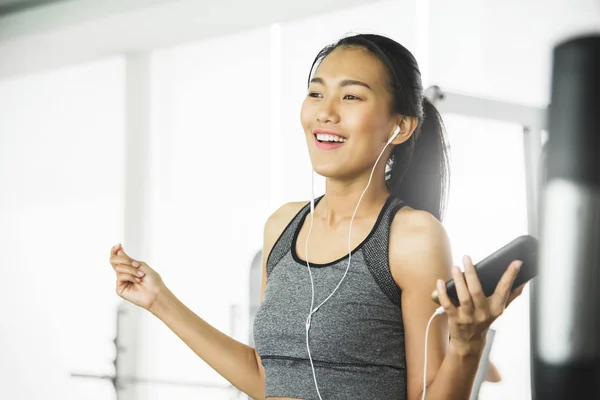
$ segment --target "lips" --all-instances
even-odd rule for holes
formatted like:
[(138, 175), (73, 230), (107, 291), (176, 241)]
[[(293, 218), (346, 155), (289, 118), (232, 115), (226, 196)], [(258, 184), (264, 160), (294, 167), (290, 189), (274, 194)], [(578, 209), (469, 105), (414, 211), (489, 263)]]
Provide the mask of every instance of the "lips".
[(343, 142), (347, 140), (347, 137), (341, 134), (334, 131), (322, 129), (315, 129), (312, 133), (316, 136), (325, 136), (337, 138), (339, 142)]
[(346, 143), (342, 142), (322, 142), (317, 139), (316, 135), (314, 136), (315, 144), (318, 149), (328, 151), (337, 149), (341, 147)]

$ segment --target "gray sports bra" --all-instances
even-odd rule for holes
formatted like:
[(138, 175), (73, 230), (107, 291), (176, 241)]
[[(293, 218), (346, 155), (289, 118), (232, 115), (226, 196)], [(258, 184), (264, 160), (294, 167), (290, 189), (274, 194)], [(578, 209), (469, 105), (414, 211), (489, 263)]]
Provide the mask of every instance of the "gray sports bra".
[[(389, 234), (391, 223), (396, 213), (404, 204), (399, 199), (389, 196), (372, 230), (365, 240), (353, 250), (350, 268), (346, 277), (336, 292), (312, 317), (310, 336), (310, 348), (320, 393), (324, 400), (406, 400), (406, 373), (403, 320), (400, 306), (401, 294), (391, 275), (388, 258)], [(307, 204), (292, 220), (276, 242), (267, 260), (267, 284), (263, 301), (257, 312), (254, 323), (254, 341), (265, 370), (266, 380), (265, 397), (285, 397), (318, 400), (307, 350), (305, 325), (311, 303), (311, 285), (306, 263), (296, 255), (296, 244), (298, 233), (310, 210)], [(315, 305), (319, 304), (335, 289), (347, 268), (348, 255), (328, 264), (310, 264), (315, 288)]]

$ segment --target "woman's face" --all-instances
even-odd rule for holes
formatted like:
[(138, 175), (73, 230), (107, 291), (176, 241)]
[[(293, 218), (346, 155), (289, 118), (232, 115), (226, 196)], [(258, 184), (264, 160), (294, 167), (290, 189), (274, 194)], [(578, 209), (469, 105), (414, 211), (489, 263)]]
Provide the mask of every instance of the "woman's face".
[[(400, 118), (390, 114), (392, 98), (387, 88), (387, 76), (385, 68), (381, 62), (361, 48), (349, 48), (339, 47), (329, 54), (320, 64), (311, 81), (301, 112), (301, 119), (307, 142), (313, 168), (318, 174), (327, 177), (341, 179), (351, 179), (365, 172), (370, 172), (379, 154), (392, 134)], [(382, 165), (387, 160), (384, 155)], [(386, 151), (391, 152), (391, 145)]]

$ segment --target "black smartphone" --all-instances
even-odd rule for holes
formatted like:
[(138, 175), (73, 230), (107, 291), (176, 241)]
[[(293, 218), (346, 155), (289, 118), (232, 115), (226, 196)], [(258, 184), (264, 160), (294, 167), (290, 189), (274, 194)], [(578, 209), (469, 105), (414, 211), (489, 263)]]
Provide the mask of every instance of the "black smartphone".
[[(510, 264), (514, 261), (519, 260), (523, 263), (519, 272), (511, 289), (512, 290), (529, 281), (537, 275), (538, 247), (538, 240), (532, 236), (528, 235), (524, 235), (518, 237), (489, 256), (474, 265), (484, 293), (486, 297), (491, 296), (494, 292), (498, 283)], [(460, 305), (456, 289), (454, 280), (452, 279), (446, 282), (446, 290), (450, 299), (456, 306)], [(432, 293), (432, 300), (440, 305), (437, 290)]]

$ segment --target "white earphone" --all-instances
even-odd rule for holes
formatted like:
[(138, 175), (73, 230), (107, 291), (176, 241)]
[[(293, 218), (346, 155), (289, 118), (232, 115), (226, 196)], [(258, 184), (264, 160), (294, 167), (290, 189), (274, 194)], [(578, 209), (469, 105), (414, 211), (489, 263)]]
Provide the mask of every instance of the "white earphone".
[(348, 241), (348, 263), (344, 275), (332, 293), (320, 304), (314, 308), (314, 284), (310, 267), (308, 253), (308, 241), (312, 230), (314, 219), (314, 170), (312, 170), (312, 188), (310, 208), (311, 220), (310, 225), (305, 244), (305, 257), (311, 283), (312, 296), (311, 301), (311, 307), (306, 322), (306, 341), (307, 349), (313, 375), (315, 385), (319, 399), (323, 400), (320, 394), (317, 382), (316, 375), (309, 345), (309, 333), (312, 315), (326, 302), (330, 299), (340, 286), (347, 274), (351, 263), (352, 256), (351, 239), (352, 225), (361, 201), (369, 187), (376, 167), (385, 150), (392, 142), (401, 131), (401, 127), (397, 125), (392, 135), (388, 140), (374, 164), (366, 187), (360, 197), (351, 219), (349, 228)]
[(394, 130), (393, 134), (390, 138), (387, 143), (389, 145), (401, 131), (401, 129), (399, 125), (397, 125), (395, 130)]

